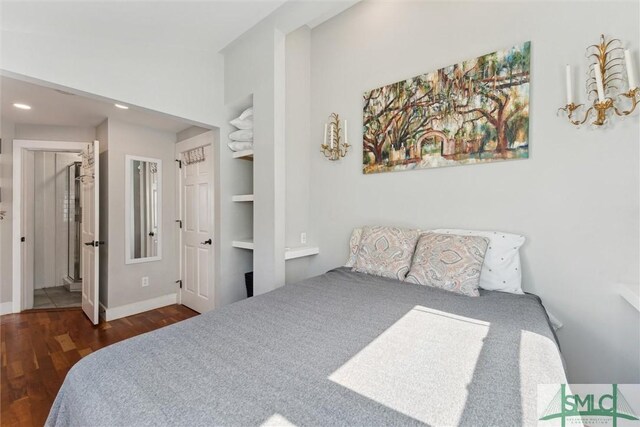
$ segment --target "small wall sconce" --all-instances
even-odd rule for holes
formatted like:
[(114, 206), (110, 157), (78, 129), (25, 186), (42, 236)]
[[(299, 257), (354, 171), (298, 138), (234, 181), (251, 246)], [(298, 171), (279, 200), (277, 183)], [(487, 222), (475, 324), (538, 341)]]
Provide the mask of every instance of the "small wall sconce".
[[(596, 115), (595, 120), (591, 123), (595, 126), (602, 126), (607, 121), (607, 113), (612, 110), (618, 116), (627, 116), (635, 110), (640, 92), (635, 79), (632, 60), (629, 50), (624, 50), (620, 39), (613, 39), (607, 42), (602, 34), (599, 44), (589, 46), (586, 51), (587, 58), (594, 58), (590, 66), (589, 73), (586, 84), (587, 93), (589, 98), (594, 97), (593, 105), (587, 109), (582, 119), (573, 119), (574, 113), (584, 104), (575, 104), (573, 101), (571, 68), (568, 64), (566, 69), (567, 99), (567, 105), (557, 111), (566, 111), (568, 120), (572, 124), (578, 126), (585, 123), (595, 110)], [(626, 63), (627, 78), (629, 88), (627, 92), (620, 92), (607, 98), (607, 92), (621, 89), (617, 86), (623, 84), (622, 75), (623, 63)], [(620, 109), (618, 100), (621, 96), (631, 101), (631, 107), (627, 110)]]
[(332, 113), (330, 116), (330, 122), (324, 126), (324, 137), (323, 142), (321, 145), (321, 151), (329, 160), (334, 161), (338, 160), (343, 157), (345, 157), (350, 147), (347, 140), (347, 121), (344, 119), (344, 142), (341, 141), (340, 133), (341, 133), (340, 119), (338, 113)]

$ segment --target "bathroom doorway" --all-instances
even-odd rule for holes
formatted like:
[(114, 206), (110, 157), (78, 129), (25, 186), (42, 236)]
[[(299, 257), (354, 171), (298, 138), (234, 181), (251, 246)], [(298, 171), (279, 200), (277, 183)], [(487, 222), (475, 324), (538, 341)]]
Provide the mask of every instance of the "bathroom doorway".
[[(81, 158), (79, 153), (68, 152), (34, 151), (25, 158), (24, 172), (25, 182), (25, 214), (27, 225), (31, 230), (32, 241), (28, 248), (29, 253), (27, 260), (32, 259), (25, 266), (25, 278), (33, 277), (32, 285), (25, 283), (33, 292), (32, 304), (27, 303), (32, 298), (27, 298), (25, 309), (44, 309), (80, 307), (82, 303), (81, 250), (80, 244), (82, 191), (80, 191), (81, 169)], [(32, 269), (32, 273), (26, 271)]]
[[(37, 308), (62, 308), (80, 306), (93, 324), (98, 324), (99, 268), (99, 246), (105, 242), (99, 241), (99, 142), (75, 142), (13, 139), (13, 180), (14, 184), (13, 215), (13, 234), (18, 237), (13, 241), (13, 312)], [(79, 200), (80, 212), (70, 210), (71, 205), (76, 207), (78, 187), (70, 184), (79, 181)], [(82, 283), (81, 292), (73, 292), (70, 282), (75, 282), (79, 278)], [(80, 245), (72, 246), (78, 239), (72, 232), (78, 230), (77, 224), (80, 220)], [(80, 262), (80, 277), (76, 276), (75, 266), (78, 258)], [(80, 173), (77, 177), (75, 167), (69, 167), (80, 161)], [(35, 304), (36, 289), (38, 293), (39, 304)], [(74, 277), (68, 277), (72, 265)], [(65, 277), (70, 286), (65, 288)], [(83, 252), (78, 255), (77, 246)]]

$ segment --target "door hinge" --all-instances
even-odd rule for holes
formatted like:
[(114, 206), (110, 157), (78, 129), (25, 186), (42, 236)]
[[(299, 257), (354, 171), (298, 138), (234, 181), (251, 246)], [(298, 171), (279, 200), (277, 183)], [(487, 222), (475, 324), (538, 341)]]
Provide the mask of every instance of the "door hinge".
[(175, 283), (179, 284), (179, 288), (182, 289), (182, 280), (177, 280)]
[(178, 223), (180, 229), (182, 229), (182, 220), (175, 220), (176, 223)]
[(183, 168), (182, 167), (182, 161), (180, 160), (176, 160), (178, 159), (175, 160), (178, 164), (179, 169)]

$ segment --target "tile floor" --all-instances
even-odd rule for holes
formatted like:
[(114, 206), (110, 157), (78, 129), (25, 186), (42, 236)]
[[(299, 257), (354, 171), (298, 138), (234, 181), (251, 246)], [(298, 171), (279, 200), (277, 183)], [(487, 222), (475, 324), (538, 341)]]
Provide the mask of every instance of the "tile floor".
[(52, 287), (39, 289), (34, 290), (34, 309), (56, 308), (71, 307), (77, 307), (81, 306), (81, 292), (70, 292), (63, 286), (56, 287)]

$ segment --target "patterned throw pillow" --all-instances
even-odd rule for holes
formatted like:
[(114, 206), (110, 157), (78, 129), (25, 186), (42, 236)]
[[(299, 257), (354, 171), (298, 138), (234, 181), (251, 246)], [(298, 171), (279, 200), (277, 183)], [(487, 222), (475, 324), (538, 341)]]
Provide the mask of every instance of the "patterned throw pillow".
[(354, 267), (355, 265), (357, 255), (362, 234), (362, 228), (354, 228), (352, 232), (351, 237), (349, 243), (349, 251), (350, 249), (349, 257), (346, 263), (345, 262), (345, 267)]
[(404, 280), (411, 265), (411, 261), (419, 235), (419, 231), (394, 227), (368, 226), (363, 228), (354, 271), (385, 277)]
[(406, 279), (407, 282), (435, 287), (470, 296), (479, 296), (478, 285), (479, 287), (480, 274), (489, 242), (486, 238), (478, 236), (462, 236), (450, 234), (426, 233), (419, 238), (411, 267)]

